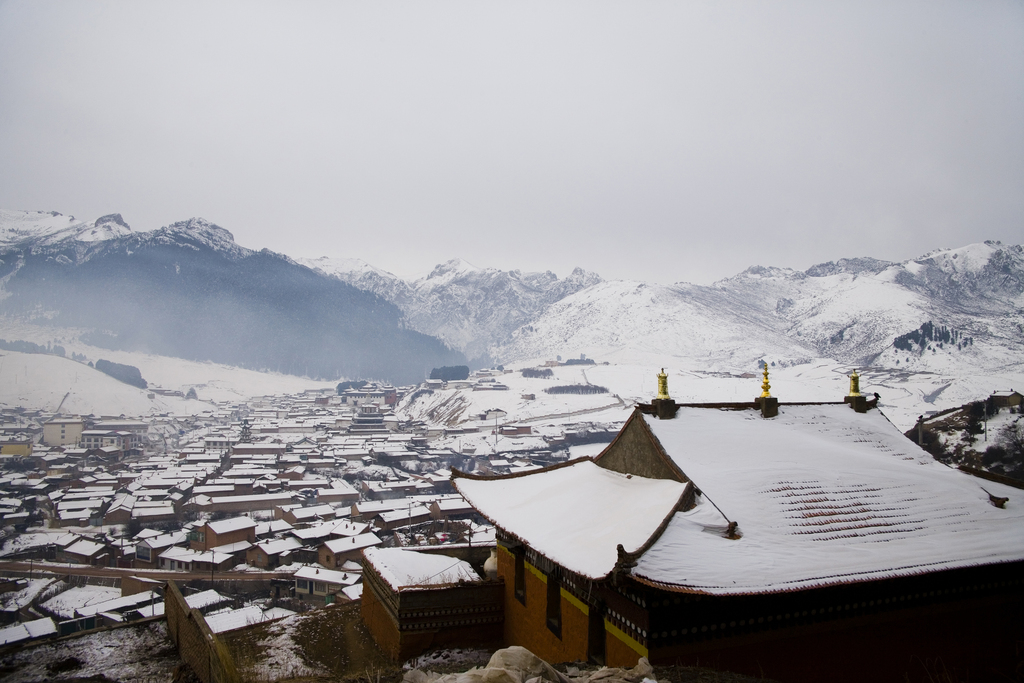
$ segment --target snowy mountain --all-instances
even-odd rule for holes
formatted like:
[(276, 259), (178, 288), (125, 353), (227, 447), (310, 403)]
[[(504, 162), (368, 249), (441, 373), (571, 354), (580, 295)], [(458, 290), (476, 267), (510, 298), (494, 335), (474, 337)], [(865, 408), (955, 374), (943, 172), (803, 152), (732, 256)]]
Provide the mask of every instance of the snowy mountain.
[(417, 331), (437, 337), (483, 364), (489, 363), (494, 350), (518, 328), (533, 321), (551, 305), (569, 295), (601, 282), (598, 275), (576, 268), (568, 277), (561, 279), (549, 271), (540, 273), (478, 268), (458, 258), (439, 265), (425, 278), (408, 282), (356, 259), (317, 259), (299, 259), (300, 263), (360, 288), (375, 293), (398, 306), (405, 315), (409, 326)]
[[(630, 282), (607, 282), (585, 289), (552, 304), (541, 317), (515, 331), (510, 341), (496, 350), (496, 358), (507, 364), (580, 354), (617, 363), (677, 363), (684, 367), (726, 372), (754, 369), (761, 358), (784, 368), (807, 363), (813, 359), (826, 359), (845, 367), (867, 367), (894, 386), (928, 374), (929, 390), (918, 397), (932, 403), (942, 391), (971, 377), (1002, 378), (1007, 386), (1024, 374), (1024, 247), (987, 242), (954, 249), (942, 249), (899, 264), (867, 259), (848, 259), (821, 264), (804, 271), (756, 266), (710, 286), (683, 284), (664, 286)], [(976, 400), (978, 396), (960, 393), (960, 400)], [(991, 391), (995, 386), (985, 389), (972, 385), (972, 391)]]
[(480, 364), (521, 365), (582, 354), (622, 366), (673, 367), (678, 371), (741, 376), (754, 371), (762, 358), (794, 378), (840, 376), (857, 366), (889, 397), (899, 396), (903, 413), (917, 416), (921, 402), (937, 406), (974, 400), (987, 391), (1024, 383), (1024, 247), (988, 242), (937, 251), (900, 263), (852, 257), (799, 270), (756, 266), (709, 286), (608, 281), (580, 269), (561, 279), (554, 274), (477, 267), (459, 259), (440, 264), (428, 276), (410, 282), (357, 259), (307, 259), (296, 262), (283, 255), (240, 247), (227, 230), (198, 218), (149, 232), (135, 232), (116, 213), (90, 222), (50, 213), (0, 211), (0, 311), (9, 330), (12, 321), (75, 330), (74, 340), (98, 348), (157, 354), (316, 377), (359, 376), (409, 382), (420, 379), (433, 367), (475, 360)]
[(144, 352), (321, 378), (368, 377), (403, 382), (420, 381), (431, 368), (465, 360), (436, 339), (407, 329), (400, 310), (380, 297), (314, 271), (270, 250), (254, 251), (237, 245), (229, 231), (197, 217), (148, 232), (133, 232), (117, 214), (86, 223), (58, 215), (5, 211), (0, 218), (0, 313), (16, 319), (45, 322), (55, 327), (80, 328), (83, 343), (108, 349)]
[(48, 244), (70, 239), (85, 243), (112, 239), (132, 233), (131, 229), (123, 220), (120, 214), (112, 214), (101, 217), (93, 221), (80, 221), (73, 216), (65, 216), (57, 212), (35, 212), (13, 211), (0, 209), (0, 247), (7, 247), (25, 243)]
[(712, 372), (750, 372), (763, 358), (781, 368), (823, 363), (838, 368), (863, 367), (907, 401), (906, 411), (914, 401), (933, 403), (945, 391), (944, 400), (974, 400), (992, 381), (1009, 385), (1024, 372), (1024, 248), (989, 241), (955, 249), (941, 249), (899, 264), (870, 258), (848, 258), (816, 265), (804, 271), (757, 266), (709, 286), (608, 281), (580, 270), (560, 281), (552, 273), (534, 274), (477, 268), (459, 259), (440, 265), (427, 277), (410, 283), (359, 261), (306, 263), (347, 282), (378, 294), (399, 306), (412, 328), (440, 337), (469, 356), (509, 365), (583, 354), (613, 364), (668, 365)]

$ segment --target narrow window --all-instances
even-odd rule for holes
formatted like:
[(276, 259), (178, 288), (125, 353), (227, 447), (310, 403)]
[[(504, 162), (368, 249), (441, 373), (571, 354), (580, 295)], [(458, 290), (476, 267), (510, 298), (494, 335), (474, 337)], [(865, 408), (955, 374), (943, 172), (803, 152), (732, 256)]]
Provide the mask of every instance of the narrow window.
[(588, 616), (588, 657), (591, 662), (603, 666), (605, 663), (605, 651), (606, 635), (602, 603), (589, 605)]
[(554, 572), (547, 575), (547, 626), (557, 637), (561, 638), (561, 591), (560, 584)]
[(524, 553), (520, 547), (514, 552), (515, 562), (515, 581), (514, 588), (515, 596), (522, 604), (526, 605), (525, 584), (525, 562)]

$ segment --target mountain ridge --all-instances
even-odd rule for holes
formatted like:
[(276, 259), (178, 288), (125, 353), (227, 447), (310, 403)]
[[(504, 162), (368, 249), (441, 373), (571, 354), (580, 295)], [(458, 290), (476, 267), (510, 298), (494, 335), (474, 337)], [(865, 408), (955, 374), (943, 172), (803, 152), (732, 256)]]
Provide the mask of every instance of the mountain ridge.
[(193, 218), (146, 232), (135, 232), (111, 218), (99, 227), (115, 225), (108, 240), (81, 240), (83, 230), (96, 229), (96, 222), (65, 225), (66, 219), (42, 214), (35, 216), (44, 229), (0, 231), (0, 235), (14, 235), (0, 249), (0, 312), (88, 330), (83, 341), (99, 347), (139, 351), (331, 379), (347, 376), (363, 376), (402, 382), (418, 381), (435, 366), (464, 362), (463, 356), (436, 339), (407, 328), (400, 310), (383, 298), (319, 274), (281, 254), (266, 249), (258, 251), (237, 245), (231, 232), (205, 219)]
[[(480, 268), (458, 257), (437, 265), (425, 277), (408, 281), (358, 259), (298, 258), (238, 246), (231, 232), (199, 217), (177, 222), (154, 231), (135, 232), (115, 213), (90, 222), (39, 212), (9, 224), (0, 219), (0, 281), (4, 311), (43, 316), (48, 309), (38, 297), (19, 308), (11, 303), (28, 254), (54, 272), (116, 253), (122, 260), (139, 251), (174, 250), (153, 263), (162, 278), (181, 273), (180, 254), (189, 254), (191, 271), (199, 269), (209, 290), (190, 314), (201, 317), (212, 303), (220, 321), (232, 318), (223, 298), (240, 297), (239, 286), (270, 297), (266, 284), (246, 264), (284, 274), (278, 302), (258, 305), (276, 309), (282, 331), (298, 322), (287, 310), (285, 293), (299, 301), (314, 281), (359, 310), (374, 311), (385, 324), (372, 337), (385, 347), (389, 336), (418, 333), (442, 340), (454, 353), (435, 347), (432, 358), (469, 359), (475, 365), (526, 363), (583, 353), (595, 359), (655, 363), (670, 357), (699, 363), (711, 370), (747, 370), (762, 359), (790, 365), (821, 357), (852, 366), (881, 365), (894, 372), (969, 373), (977, 369), (1017, 368), (1024, 341), (1024, 247), (991, 241), (930, 251), (899, 263), (863, 256), (823, 262), (802, 270), (756, 265), (707, 286), (679, 282), (669, 285), (604, 279), (579, 267), (563, 279), (552, 273)], [(893, 340), (929, 324), (947, 328), (971, 343), (924, 345), (910, 353), (896, 348)], [(306, 316), (331, 316), (328, 308), (309, 305)], [(3, 220), (17, 212), (0, 212)]]

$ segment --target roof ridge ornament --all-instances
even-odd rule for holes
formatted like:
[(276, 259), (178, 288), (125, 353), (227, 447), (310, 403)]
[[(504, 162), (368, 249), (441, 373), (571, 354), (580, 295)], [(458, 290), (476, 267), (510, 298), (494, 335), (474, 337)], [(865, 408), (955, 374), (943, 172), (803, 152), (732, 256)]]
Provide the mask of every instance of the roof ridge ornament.
[(762, 359), (763, 369), (763, 377), (761, 398), (771, 398), (770, 390), (771, 386), (769, 382), (769, 376), (768, 365), (766, 361)]
[(850, 388), (849, 397), (858, 397), (862, 396), (859, 386), (860, 377), (854, 368), (852, 373), (849, 377), (850, 381)]
[(668, 392), (668, 377), (663, 368), (657, 376), (658, 384), (658, 393), (656, 398), (660, 400), (670, 400), (670, 396)]

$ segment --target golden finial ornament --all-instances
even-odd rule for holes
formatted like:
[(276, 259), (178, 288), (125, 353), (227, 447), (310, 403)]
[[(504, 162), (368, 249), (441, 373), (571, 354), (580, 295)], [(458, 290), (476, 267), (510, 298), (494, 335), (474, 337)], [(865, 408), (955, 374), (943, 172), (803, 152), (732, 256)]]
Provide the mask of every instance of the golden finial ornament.
[(668, 377), (663, 368), (657, 376), (658, 382), (658, 393), (656, 398), (659, 400), (670, 400), (670, 397), (668, 393)]
[(859, 387), (859, 382), (860, 378), (857, 372), (855, 368), (850, 376), (850, 390), (849, 397), (860, 397), (861, 395)]
[(763, 375), (762, 392), (760, 397), (765, 398), (771, 397), (770, 390), (771, 387), (769, 382), (768, 371), (768, 365), (766, 361), (762, 361), (763, 365)]

